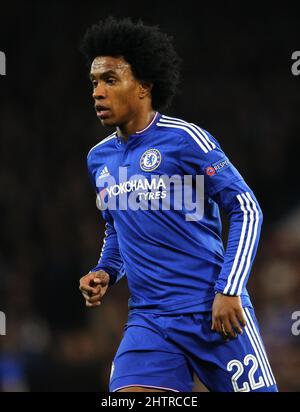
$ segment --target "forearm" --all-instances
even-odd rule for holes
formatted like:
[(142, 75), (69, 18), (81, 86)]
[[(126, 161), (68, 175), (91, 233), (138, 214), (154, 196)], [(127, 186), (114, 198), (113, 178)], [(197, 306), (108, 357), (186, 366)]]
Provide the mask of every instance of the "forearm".
[(215, 286), (216, 291), (224, 294), (237, 296), (241, 295), (246, 286), (251, 269), (256, 253), (260, 235), (262, 220), (262, 213), (259, 205), (254, 195), (250, 190), (244, 192), (240, 192), (234, 196), (230, 203), (226, 205), (230, 221), (230, 226), (226, 251), (222, 268)]
[(123, 277), (125, 273), (123, 261), (120, 255), (119, 246), (116, 232), (111, 224), (107, 222), (106, 227), (105, 235), (101, 252), (100, 257), (97, 264), (91, 271), (103, 270), (109, 274), (110, 278), (109, 285), (112, 285), (117, 282)]

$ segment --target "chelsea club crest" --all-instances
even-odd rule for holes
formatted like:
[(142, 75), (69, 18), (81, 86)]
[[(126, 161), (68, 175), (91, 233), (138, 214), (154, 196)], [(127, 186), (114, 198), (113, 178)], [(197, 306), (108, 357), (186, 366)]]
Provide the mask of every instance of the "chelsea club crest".
[(141, 157), (140, 162), (140, 166), (142, 170), (147, 171), (152, 171), (154, 170), (160, 165), (162, 157), (160, 152), (156, 149), (151, 148), (144, 152)]

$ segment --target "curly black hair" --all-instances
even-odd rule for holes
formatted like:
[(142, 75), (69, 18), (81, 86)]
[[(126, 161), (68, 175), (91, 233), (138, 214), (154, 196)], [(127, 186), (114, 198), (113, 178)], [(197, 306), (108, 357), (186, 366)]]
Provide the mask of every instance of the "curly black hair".
[(105, 20), (101, 20), (96, 24), (92, 25), (85, 34), (80, 44), (80, 49), (86, 58), (89, 66), (97, 56), (104, 56), (123, 57), (131, 66), (132, 72), (137, 80), (148, 82), (153, 84), (152, 93), (152, 105), (155, 110), (159, 110), (168, 107), (176, 93), (179, 83), (180, 65), (181, 61), (172, 44), (172, 38), (166, 34), (161, 32), (158, 26), (151, 26), (145, 25), (140, 19), (136, 24), (129, 18), (125, 18), (118, 20), (111, 16)]

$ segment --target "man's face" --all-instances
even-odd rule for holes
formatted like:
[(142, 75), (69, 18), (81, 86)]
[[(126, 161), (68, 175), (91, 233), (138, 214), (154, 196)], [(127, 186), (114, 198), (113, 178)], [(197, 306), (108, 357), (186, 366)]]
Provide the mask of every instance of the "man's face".
[(112, 126), (121, 126), (129, 122), (134, 116), (140, 103), (139, 97), (140, 83), (134, 77), (130, 65), (121, 57), (101, 56), (95, 58), (91, 66), (90, 78), (93, 85), (93, 96), (95, 103), (95, 107), (97, 115), (103, 125)]

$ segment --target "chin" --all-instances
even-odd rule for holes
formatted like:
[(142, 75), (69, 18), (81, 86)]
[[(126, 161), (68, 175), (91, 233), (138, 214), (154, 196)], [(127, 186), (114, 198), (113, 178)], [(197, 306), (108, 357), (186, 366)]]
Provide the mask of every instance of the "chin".
[(114, 123), (113, 119), (107, 118), (103, 118), (105, 119), (100, 119), (101, 124), (104, 126), (111, 127), (115, 127), (117, 126), (115, 122)]

